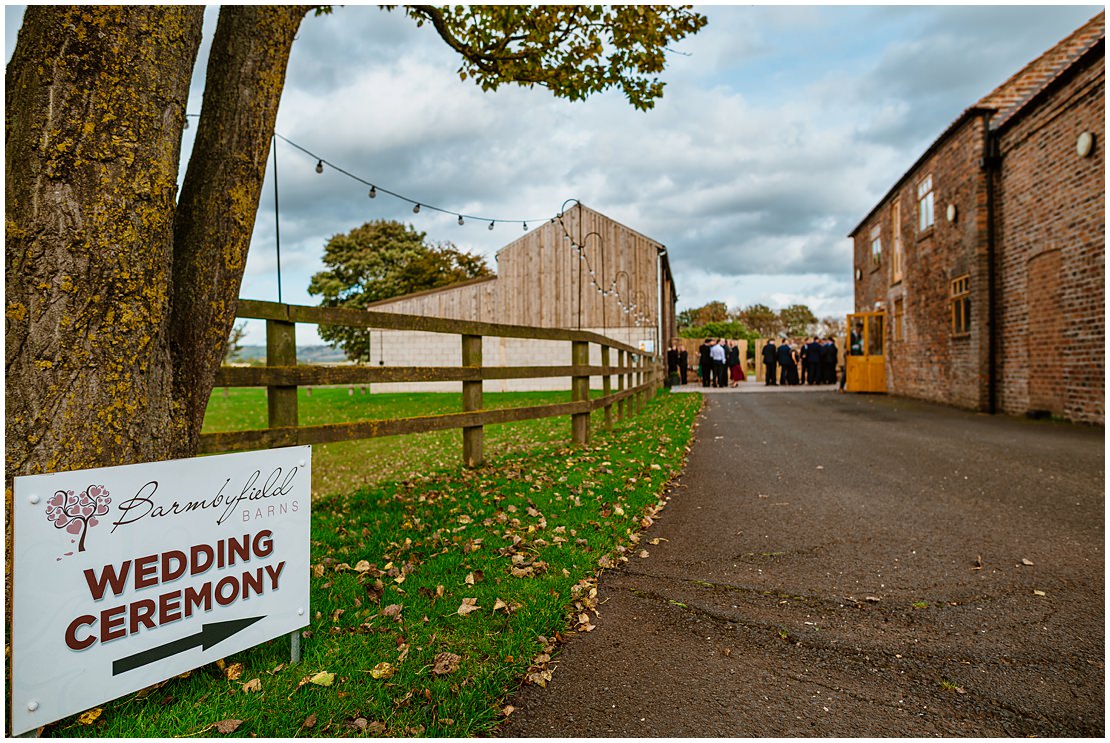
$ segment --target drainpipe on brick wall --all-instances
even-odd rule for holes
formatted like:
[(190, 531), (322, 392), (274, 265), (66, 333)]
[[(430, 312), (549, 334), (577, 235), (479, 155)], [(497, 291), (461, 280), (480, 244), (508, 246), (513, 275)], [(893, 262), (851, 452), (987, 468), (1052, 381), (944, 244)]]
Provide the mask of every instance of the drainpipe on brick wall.
[(994, 207), (995, 195), (995, 174), (1000, 172), (1002, 164), (998, 137), (993, 134), (990, 128), (990, 119), (994, 112), (983, 113), (983, 153), (980, 164), (985, 176), (986, 183), (987, 259), (987, 323), (988, 365), (987, 412), (993, 414), (997, 412), (998, 367), (997, 292), (996, 235)]

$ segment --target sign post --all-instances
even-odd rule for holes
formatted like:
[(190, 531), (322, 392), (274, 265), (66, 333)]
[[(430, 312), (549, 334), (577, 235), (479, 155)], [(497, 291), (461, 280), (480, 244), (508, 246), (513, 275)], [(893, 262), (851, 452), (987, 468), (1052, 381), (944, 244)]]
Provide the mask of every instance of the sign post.
[(12, 734), (17, 735), (277, 637), (298, 632), (309, 620), (310, 446), (15, 478), (12, 646)]

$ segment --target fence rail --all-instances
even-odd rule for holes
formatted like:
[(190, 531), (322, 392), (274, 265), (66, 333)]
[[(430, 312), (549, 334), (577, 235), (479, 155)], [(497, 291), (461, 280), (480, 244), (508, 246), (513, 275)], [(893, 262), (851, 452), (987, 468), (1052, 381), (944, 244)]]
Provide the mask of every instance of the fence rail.
[[(266, 320), (267, 367), (223, 367), (216, 376), (216, 386), (267, 387), (268, 429), (201, 434), (200, 447), (202, 454), (331, 442), (427, 432), (458, 428), (463, 430), (462, 458), (469, 467), (482, 464), (484, 425), (570, 415), (572, 442), (579, 444), (589, 443), (591, 412), (603, 408), (606, 429), (613, 427), (614, 409), (618, 420), (641, 410), (663, 379), (658, 357), (596, 333), (555, 328), (541, 328), (346, 309), (310, 307), (240, 299), (237, 318)], [(393, 367), (296, 365), (295, 325), (305, 323), (453, 334), (461, 337), (462, 365), (458, 367)], [(463, 411), (439, 415), (306, 426), (298, 425), (297, 388), (306, 385), (443, 382), (462, 382)], [(571, 378), (571, 402), (502, 409), (482, 408), (482, 381), (489, 380), (555, 378)], [(516, 338), (570, 342), (569, 366), (484, 366), (482, 362), (482, 337)], [(589, 381), (595, 375), (603, 378), (602, 396), (591, 400)], [(600, 345), (601, 365), (589, 365), (589, 344)], [(611, 364), (611, 351), (617, 351), (617, 364)], [(613, 376), (617, 376), (617, 391), (612, 390)]]

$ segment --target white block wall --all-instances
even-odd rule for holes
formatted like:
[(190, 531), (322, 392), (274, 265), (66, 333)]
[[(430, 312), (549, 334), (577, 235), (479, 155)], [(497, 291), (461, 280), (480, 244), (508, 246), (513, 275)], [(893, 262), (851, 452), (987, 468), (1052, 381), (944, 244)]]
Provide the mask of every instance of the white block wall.
[[(371, 330), (371, 364), (383, 366), (461, 367), (461, 336), (447, 334), (407, 331)], [(483, 366), (571, 366), (572, 343), (568, 341), (549, 341), (509, 338), (483, 337)], [(488, 380), (483, 383), (483, 391), (490, 392), (558, 390), (569, 390), (572, 386), (570, 377), (509, 380)], [(461, 392), (462, 382), (428, 382), (424, 383), (386, 383), (370, 385), (370, 392)], [(653, 338), (652, 328), (610, 328), (605, 334), (599, 329), (587, 329), (635, 347), (646, 341), (650, 344)], [(590, 343), (590, 365), (601, 365), (601, 350), (599, 345)], [(602, 377), (593, 377), (591, 387), (602, 388)], [(618, 364), (618, 353), (612, 349), (609, 363)], [(613, 376), (613, 389), (618, 381)]]

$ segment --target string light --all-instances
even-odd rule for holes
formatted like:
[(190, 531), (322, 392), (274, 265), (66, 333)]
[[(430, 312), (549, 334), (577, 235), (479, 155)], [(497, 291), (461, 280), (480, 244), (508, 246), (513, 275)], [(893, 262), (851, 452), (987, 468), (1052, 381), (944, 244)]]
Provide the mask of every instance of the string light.
[[(617, 279), (613, 280), (608, 290), (602, 287), (585, 251), (585, 246), (578, 245), (571, 236), (566, 224), (563, 220), (567, 203), (575, 202), (581, 205), (576, 199), (569, 199), (563, 203), (563, 208), (548, 221), (553, 224), (559, 222), (564, 234), (564, 238), (578, 254), (579, 260), (585, 263), (589, 271), (590, 279), (598, 293), (605, 297), (613, 296), (621, 310), (627, 315), (635, 315), (637, 326), (650, 319), (646, 314), (636, 311), (636, 303), (625, 305), (617, 288)], [(459, 225), (464, 226), (466, 217), (484, 222), (484, 218), (471, 215), (466, 215), (422, 203), (381, 187), (382, 192), (401, 200), (413, 204), (412, 212), (418, 215), (423, 207), (442, 213), (455, 216)], [(369, 187), (368, 198), (376, 199), (379, 188), (374, 184), (330, 162), (326, 162), (332, 169)], [(323, 174), (325, 160), (302, 146), (275, 132), (274, 136), (307, 155), (317, 160), (315, 169), (318, 174)], [(528, 222), (523, 220), (491, 219), (488, 223), (488, 229), (492, 231), (497, 222), (520, 222), (524, 232), (528, 232)]]
[[(374, 184), (326, 160), (315, 153), (295, 142), (275, 132), (274, 136), (317, 161), (316, 172), (321, 174), (325, 164), (341, 174), (361, 183), (369, 188), (368, 195), (371, 199), (376, 198), (378, 191), (414, 205), (413, 213), (420, 213), (421, 208), (427, 209), (458, 217), (471, 219), (481, 222), (489, 218), (473, 215), (464, 215), (454, 211), (422, 203), (403, 195), (384, 188), (379, 188)], [(489, 229), (493, 229), (494, 223), (501, 222), (523, 223), (525, 233), (527, 229), (527, 222), (519, 219), (491, 219), (489, 223)], [(551, 222), (555, 223), (555, 218), (551, 218)]]

